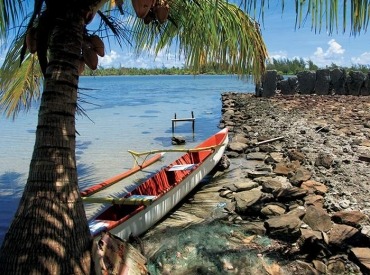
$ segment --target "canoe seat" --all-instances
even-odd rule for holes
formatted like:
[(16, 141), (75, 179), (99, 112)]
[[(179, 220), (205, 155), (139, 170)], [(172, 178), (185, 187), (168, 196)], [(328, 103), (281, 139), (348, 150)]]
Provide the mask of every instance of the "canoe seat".
[(148, 195), (132, 195), (124, 199), (124, 204), (127, 205), (150, 205), (157, 197), (158, 196)]
[(183, 164), (179, 165), (174, 165), (169, 169), (167, 170), (170, 171), (176, 171), (191, 170), (194, 168), (195, 168), (196, 164)]

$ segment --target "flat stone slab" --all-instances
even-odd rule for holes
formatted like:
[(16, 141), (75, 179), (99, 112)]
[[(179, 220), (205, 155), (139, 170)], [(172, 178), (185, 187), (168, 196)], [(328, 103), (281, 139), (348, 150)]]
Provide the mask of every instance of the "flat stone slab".
[(307, 224), (314, 230), (322, 231), (325, 232), (329, 231), (332, 227), (332, 223), (331, 218), (327, 212), (323, 209), (319, 207), (312, 206), (308, 206), (310, 207), (307, 207), (305, 217), (304, 215), (303, 221)]
[(366, 247), (356, 247), (351, 249), (351, 252), (360, 264), (363, 269), (367, 272), (367, 275), (370, 271), (370, 248)]
[(237, 212), (244, 212), (249, 207), (256, 203), (258, 201), (259, 201), (263, 194), (259, 189), (255, 188), (255, 189), (250, 190), (236, 193), (234, 197), (235, 197), (236, 204), (236, 208)]

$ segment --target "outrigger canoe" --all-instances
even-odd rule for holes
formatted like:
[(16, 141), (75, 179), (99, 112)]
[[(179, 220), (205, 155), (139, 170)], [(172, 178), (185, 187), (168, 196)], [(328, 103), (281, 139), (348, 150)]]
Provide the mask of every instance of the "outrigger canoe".
[[(193, 149), (185, 149), (186, 153), (170, 164), (166, 166), (150, 177), (122, 198), (85, 198), (85, 202), (111, 203), (112, 205), (107, 207), (100, 213), (89, 221), (90, 230), (93, 237), (98, 237), (102, 232), (107, 231), (123, 239), (127, 239), (131, 236), (138, 236), (145, 232), (155, 224), (180, 202), (187, 194), (195, 188), (198, 184), (219, 162), (223, 155), (228, 143), (228, 129), (225, 128), (207, 139)], [(147, 154), (155, 151), (145, 152)]]

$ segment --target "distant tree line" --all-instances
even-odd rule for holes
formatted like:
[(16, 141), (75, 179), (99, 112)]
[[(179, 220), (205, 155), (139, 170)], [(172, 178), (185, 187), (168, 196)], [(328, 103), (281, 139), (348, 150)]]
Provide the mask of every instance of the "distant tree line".
[[(97, 76), (120, 75), (181, 75), (204, 74), (224, 75), (233, 73), (231, 71), (227, 70), (219, 64), (215, 63), (210, 63), (202, 66), (199, 71), (194, 71), (185, 66), (181, 68), (177, 67), (167, 68), (168, 67), (156, 68), (127, 68), (123, 67), (117, 68), (105, 68), (101, 67), (94, 71), (86, 67), (83, 75), (88, 76)], [(266, 70), (275, 70), (282, 75), (295, 75), (299, 72), (306, 70), (310, 70), (314, 71), (320, 68), (310, 60), (307, 61), (302, 58), (296, 58), (294, 59), (273, 59), (267, 63)], [(337, 66), (334, 62), (330, 66), (326, 66), (327, 69), (342, 68), (349, 71), (360, 71), (366, 73), (370, 70), (370, 65), (353, 65), (350, 67)]]
[[(307, 61), (302, 58), (297, 59), (273, 59), (267, 63), (266, 70), (276, 70), (279, 74), (284, 75), (295, 75), (299, 72), (306, 70), (316, 71), (320, 68), (310, 60)], [(360, 71), (365, 73), (369, 72), (370, 67), (363, 65), (353, 65), (350, 67), (345, 67), (337, 65), (333, 63), (329, 66), (324, 67), (330, 69), (340, 68), (349, 71)]]
[[(157, 68), (128, 68), (124, 67), (116, 68), (106, 68), (100, 67), (94, 71), (90, 69), (86, 66), (83, 75), (86, 76), (106, 76), (129, 75), (190, 75), (197, 74), (220, 75), (224, 75), (233, 74), (233, 72), (216, 63), (202, 65), (199, 71), (195, 71), (185, 66), (183, 67), (173, 67), (169, 68), (165, 67)], [(310, 60), (304, 60), (303, 58), (287, 59), (276, 59), (272, 58), (267, 64), (265, 69), (270, 70), (276, 70), (281, 75), (295, 75), (299, 72), (306, 70), (314, 71), (320, 68)], [(324, 67), (329, 69), (340, 68), (349, 71), (360, 71), (364, 73), (368, 73), (370, 69), (370, 65), (353, 65), (350, 67), (343, 67), (333, 63), (329, 66)]]
[(86, 66), (83, 75), (88, 76), (97, 76), (120, 75), (181, 75), (204, 74), (212, 74), (216, 75), (225, 74), (230, 74), (232, 73), (219, 64), (215, 63), (209, 63), (200, 67), (199, 71), (195, 71), (185, 66), (181, 68), (179, 67), (173, 67), (169, 68), (165, 67), (157, 68), (127, 68), (123, 67), (117, 68), (106, 68), (100, 67), (94, 71), (90, 69)]

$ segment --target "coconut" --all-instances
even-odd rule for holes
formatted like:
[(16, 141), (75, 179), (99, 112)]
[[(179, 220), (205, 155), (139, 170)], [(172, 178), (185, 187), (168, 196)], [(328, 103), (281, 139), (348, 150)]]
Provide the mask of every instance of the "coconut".
[(132, 4), (136, 14), (139, 18), (145, 18), (152, 6), (154, 5), (155, 1), (153, 0), (132, 0)]
[(87, 13), (85, 17), (85, 24), (87, 25), (91, 23), (94, 18), (96, 14), (96, 12), (90, 11), (88, 12)]
[(30, 52), (30, 53), (34, 54), (37, 50), (37, 32), (36, 28), (32, 27), (27, 31), (26, 38), (26, 43), (27, 47)]
[(83, 51), (83, 59), (86, 64), (90, 69), (95, 70), (97, 69), (98, 61), (98, 57), (96, 53), (93, 49), (89, 48), (84, 48)]
[(89, 37), (89, 41), (93, 49), (99, 56), (104, 57), (105, 53), (104, 46), (104, 44), (100, 37), (96, 35), (93, 35)]
[(167, 20), (169, 13), (169, 6), (167, 2), (168, 1), (159, 1), (156, 6), (155, 6), (153, 10), (154, 10), (155, 15), (157, 19), (161, 24), (165, 22)]
[(151, 9), (148, 14), (143, 18), (144, 23), (147, 24), (151, 23), (154, 19), (155, 21), (155, 16), (153, 11)]

